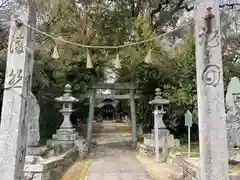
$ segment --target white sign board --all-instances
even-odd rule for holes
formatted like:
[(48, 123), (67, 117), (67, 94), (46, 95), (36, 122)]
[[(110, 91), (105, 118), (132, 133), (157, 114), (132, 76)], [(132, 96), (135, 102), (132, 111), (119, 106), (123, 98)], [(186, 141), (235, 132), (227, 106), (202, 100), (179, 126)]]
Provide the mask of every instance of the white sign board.
[(185, 126), (191, 127), (192, 125), (192, 115), (190, 111), (188, 109), (185, 113)]

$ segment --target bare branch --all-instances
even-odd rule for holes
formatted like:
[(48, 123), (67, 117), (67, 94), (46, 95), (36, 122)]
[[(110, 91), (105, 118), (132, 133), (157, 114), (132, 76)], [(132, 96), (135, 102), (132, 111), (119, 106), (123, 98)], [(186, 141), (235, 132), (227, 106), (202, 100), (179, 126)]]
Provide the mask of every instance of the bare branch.
[(2, 0), (0, 4), (0, 8), (3, 8), (7, 7), (8, 3), (9, 5), (9, 0)]

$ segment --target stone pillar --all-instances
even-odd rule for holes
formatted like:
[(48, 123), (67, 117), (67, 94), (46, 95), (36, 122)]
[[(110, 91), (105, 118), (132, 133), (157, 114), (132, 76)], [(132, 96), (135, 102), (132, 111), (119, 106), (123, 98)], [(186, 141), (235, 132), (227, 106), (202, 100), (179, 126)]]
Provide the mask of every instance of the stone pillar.
[(11, 25), (10, 29), (8, 51), (6, 71), (2, 109), (1, 123), (0, 132), (0, 178), (2, 180), (12, 180), (23, 179), (23, 175), (25, 160), (27, 140), (27, 128), (28, 124), (27, 117), (28, 89), (27, 85), (31, 82), (30, 81), (31, 72), (28, 72), (28, 63), (29, 56), (32, 56), (30, 49), (30, 40), (31, 34), (28, 28), (21, 23), (29, 23), (29, 15), (30, 17), (29, 9), (21, 7), (22, 9), (14, 15), (11, 21)]
[(131, 116), (132, 132), (132, 142), (133, 147), (136, 147), (137, 143), (137, 129), (136, 118), (136, 114), (135, 99), (135, 91), (136, 90), (132, 89), (130, 91), (130, 102), (131, 112)]
[(220, 23), (219, 10), (219, 5), (217, 0), (196, 0), (195, 4), (196, 14), (195, 16), (196, 20), (196, 60), (198, 103), (199, 134), (200, 145), (201, 171), (201, 180), (229, 180), (228, 154), (226, 128), (226, 121), (224, 99), (223, 76), (222, 64), (221, 45)]
[(89, 109), (88, 124), (87, 129), (88, 127), (87, 132), (87, 138), (89, 150), (91, 150), (92, 144), (92, 128), (94, 117), (95, 101), (96, 89), (91, 89), (91, 95), (89, 101)]

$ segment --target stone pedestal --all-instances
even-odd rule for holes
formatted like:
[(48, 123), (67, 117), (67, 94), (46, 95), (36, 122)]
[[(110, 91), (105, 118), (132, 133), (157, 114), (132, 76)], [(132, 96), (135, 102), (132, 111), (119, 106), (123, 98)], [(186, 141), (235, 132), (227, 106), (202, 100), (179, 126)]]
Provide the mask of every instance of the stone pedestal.
[[(168, 156), (168, 155), (172, 148), (178, 147), (180, 146), (180, 142), (178, 139), (174, 139), (174, 136), (170, 134), (169, 136), (168, 132), (169, 133), (167, 129), (165, 132), (159, 132), (158, 148), (159, 156), (159, 161), (161, 162), (165, 162)], [(149, 157), (153, 158), (155, 154), (155, 142), (154, 133), (149, 133), (151, 134), (145, 134), (144, 137), (143, 144), (138, 144), (138, 148), (139, 152), (140, 155)], [(165, 135), (166, 133), (167, 131), (167, 135)]]
[(57, 130), (56, 134), (53, 135), (51, 140), (49, 140), (47, 141), (47, 145), (50, 149), (54, 149), (55, 153), (58, 154), (66, 151), (74, 147), (75, 143), (75, 142), (79, 137), (79, 135), (74, 128), (70, 128), (72, 129), (61, 129)]
[(52, 137), (53, 140), (60, 141), (73, 141), (77, 139), (78, 137), (78, 132), (76, 132), (76, 130), (72, 128), (73, 129), (61, 129), (57, 130), (56, 135), (55, 133)]
[[(158, 130), (158, 134), (159, 140), (161, 138), (169, 135), (169, 131), (167, 129), (163, 129), (159, 128)], [(155, 131), (153, 130), (155, 129), (152, 129), (150, 135), (153, 139), (154, 137)]]

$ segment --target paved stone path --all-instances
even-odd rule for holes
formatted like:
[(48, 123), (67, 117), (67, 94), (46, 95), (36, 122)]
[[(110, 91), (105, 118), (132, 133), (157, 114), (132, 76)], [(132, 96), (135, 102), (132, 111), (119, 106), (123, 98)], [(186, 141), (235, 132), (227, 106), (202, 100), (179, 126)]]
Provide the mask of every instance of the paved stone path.
[(84, 180), (151, 180), (147, 173), (141, 164), (136, 160), (136, 156), (135, 152), (131, 148), (131, 143), (126, 141), (117, 131), (113, 123), (108, 121), (103, 121), (103, 127), (104, 127), (102, 131), (99, 135), (99, 139), (97, 141), (96, 159), (94, 161), (88, 171), (88, 175)]

